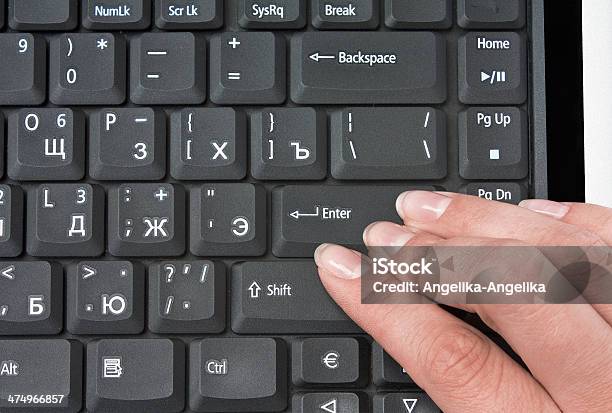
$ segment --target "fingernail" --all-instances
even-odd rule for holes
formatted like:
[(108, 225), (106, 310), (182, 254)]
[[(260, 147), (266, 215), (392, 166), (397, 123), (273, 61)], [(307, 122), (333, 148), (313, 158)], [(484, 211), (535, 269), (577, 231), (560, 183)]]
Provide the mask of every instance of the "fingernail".
[(429, 222), (437, 220), (446, 210), (453, 199), (435, 192), (421, 191), (409, 191), (400, 195), (396, 202), (396, 208), (399, 215), (406, 220), (411, 220), (419, 222)]
[(544, 215), (557, 219), (561, 219), (570, 211), (570, 207), (561, 203), (545, 200), (534, 199), (532, 200), (525, 200), (520, 203), (519, 206)]
[(378, 222), (372, 224), (365, 229), (363, 237), (365, 244), (369, 246), (390, 247), (404, 247), (416, 234), (404, 227), (390, 222)]
[(359, 257), (355, 252), (343, 247), (331, 244), (322, 244), (315, 250), (314, 258), (317, 265), (323, 269), (339, 278), (346, 279), (353, 279), (360, 278), (361, 274), (361, 261)]

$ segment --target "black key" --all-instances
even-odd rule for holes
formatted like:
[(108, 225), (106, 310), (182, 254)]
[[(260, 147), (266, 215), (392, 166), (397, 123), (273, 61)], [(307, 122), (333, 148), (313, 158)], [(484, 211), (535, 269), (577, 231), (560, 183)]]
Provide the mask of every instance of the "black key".
[(4, 163), (5, 147), (4, 116), (0, 111), (0, 178), (4, 176)]
[(75, 413), (81, 411), (82, 403), (82, 367), (83, 348), (79, 342), (71, 340), (61, 340), (0, 340), (0, 411), (5, 412), (43, 411), (48, 412)]
[(521, 179), (527, 176), (529, 167), (528, 133), (527, 116), (521, 109), (509, 107), (490, 107), (486, 108), (471, 108), (459, 114), (459, 142), (460, 172), (461, 176), (467, 179)]
[(192, 189), (190, 195), (190, 209), (191, 213), (190, 228), (190, 251), (197, 256), (230, 256), (234, 255), (247, 256), (255, 256), (264, 255), (266, 248), (266, 193), (264, 187), (247, 183), (238, 183), (234, 184), (209, 184)]
[(0, 185), (0, 257), (15, 257), (21, 254), (23, 246), (23, 209), (24, 205), (23, 192), (21, 188), (17, 186), (7, 185)]
[(35, 256), (55, 256), (60, 257), (83, 256), (98, 256), (104, 252), (104, 191), (100, 186), (83, 183), (77, 184), (45, 184), (32, 188), (28, 191), (27, 214), (28, 221), (26, 247), (29, 254)]
[(15, 180), (78, 180), (83, 178), (85, 161), (85, 119), (81, 112), (69, 109), (55, 108), (34, 108), (21, 110), (12, 114), (9, 119), (8, 136), (7, 168), (9, 177)]
[(247, 123), (245, 114), (230, 108), (186, 108), (172, 114), (170, 143), (171, 147), (171, 175), (177, 180), (239, 180), (245, 177), (247, 166)]
[(144, 33), (130, 42), (130, 60), (131, 74), (130, 81), (132, 102), (139, 104), (200, 104), (206, 100), (206, 43), (202, 37), (187, 33)]
[(525, 38), (520, 33), (506, 32), (473, 32), (467, 34), (459, 39), (459, 62), (458, 66), (459, 82), (459, 97), (462, 103), (469, 104), (521, 104), (527, 99), (527, 58)]
[(270, 261), (268, 262), (246, 262), (235, 265), (232, 269), (232, 330), (239, 334), (276, 334), (357, 333), (361, 331), (331, 299), (318, 278), (316, 266), (310, 261)]
[(279, 104), (284, 102), (286, 94), (286, 49), (284, 37), (267, 32), (241, 32), (239, 33), (225, 33), (214, 37), (211, 41), (210, 62), (210, 75), (211, 101), (219, 105), (232, 104)]
[[(273, 192), (272, 199), (272, 251), (276, 257), (311, 257), (318, 245), (325, 242), (342, 244), (363, 250), (362, 239), (363, 230), (371, 223), (377, 221), (389, 221), (400, 222), (395, 209), (395, 202), (398, 195), (406, 190), (415, 189), (402, 186), (285, 186), (276, 188)], [(423, 187), (419, 189), (434, 189), (431, 187)]]
[(70, 266), (67, 271), (67, 329), (74, 334), (137, 334), (143, 331), (144, 325), (144, 296), (145, 292), (144, 267), (139, 264), (133, 264), (127, 261), (82, 261)]
[(179, 333), (190, 334), (221, 333), (225, 328), (226, 290), (226, 277), (224, 265), (220, 262), (204, 261), (167, 261), (162, 263), (152, 264), (149, 268), (149, 330), (158, 333)]
[(147, 28), (151, 22), (151, 0), (82, 0), (82, 23), (84, 27), (90, 30), (142, 30)]
[(315, 180), (322, 179), (326, 176), (327, 168), (327, 155), (326, 116), (311, 108), (268, 108), (251, 114), (251, 173), (256, 179), (283, 180)]
[(379, 23), (379, 5), (378, 0), (355, 0), (351, 1), (341, 0), (312, 0), (311, 5), (312, 23), (314, 27), (322, 30), (345, 29), (374, 29), (378, 27)]
[(401, 366), (377, 343), (373, 343), (372, 348), (372, 378), (374, 383), (378, 386), (383, 386), (390, 385), (394, 386), (399, 385), (414, 385), (414, 382)]
[(335, 393), (328, 392), (324, 393), (299, 393), (294, 395), (292, 401), (293, 413), (349, 413), (364, 412), (368, 411), (368, 402), (366, 397), (359, 393)]
[(373, 403), (373, 409), (374, 413), (440, 413), (440, 410), (426, 394), (421, 392), (409, 392), (407, 393), (394, 393), (378, 394), (374, 396)]
[[(406, 180), (441, 179), (447, 175), (447, 149), (446, 120), (444, 112), (430, 108), (349, 108), (334, 113), (331, 122), (331, 171), (334, 178), (349, 180), (374, 180), (378, 179), (397, 180)], [(381, 132), (384, 136), (384, 146), (380, 140)]]
[(512, 204), (519, 204), (522, 200), (527, 199), (527, 192), (522, 184), (510, 182), (477, 182), (473, 183), (470, 183), (462, 188), (462, 192), (485, 199), (495, 201), (504, 202)]
[(160, 180), (166, 175), (166, 121), (164, 112), (147, 108), (105, 108), (90, 115), (89, 134), (89, 173), (92, 178), (100, 180)]
[(26, 33), (1, 33), (0, 38), (0, 77), (0, 106), (27, 105), (37, 105), (45, 102), (46, 92), (46, 41), (41, 37)]
[(306, 24), (306, 0), (292, 0), (280, 2), (275, 0), (266, 0), (262, 1), (254, 0), (240, 0), (238, 4), (238, 20), (241, 27), (251, 29), (270, 29), (274, 30), (281, 29), (298, 29), (303, 28)]
[(220, 28), (223, 24), (223, 0), (156, 0), (156, 24), (160, 29), (169, 30), (198, 30), (215, 29)]
[(458, 18), (458, 23), (461, 27), (471, 29), (493, 29), (497, 28), (514, 29), (518, 29), (524, 26), (526, 19), (526, 9), (524, 0), (458, 0), (457, 6)]
[(167, 339), (118, 339), (114, 340), (101, 340), (90, 342), (87, 346), (87, 374), (86, 405), (88, 411), (115, 413), (135, 413), (158, 412), (176, 413), (183, 411), (185, 403), (185, 349), (181, 341)]
[(5, 2), (4, 0), (0, 0), (0, 29), (2, 29), (4, 25), (5, 15)]
[(36, 261), (5, 262), (0, 262), (0, 335), (40, 335), (57, 334), (62, 330), (63, 296), (63, 275), (61, 266), (53, 263)]
[(185, 250), (185, 192), (182, 186), (162, 183), (150, 184), (124, 184), (109, 191), (108, 236), (108, 249), (114, 256), (175, 256), (182, 255)]
[(59, 30), (68, 31), (73, 30), (78, 25), (78, 3), (74, 0), (9, 0), (9, 25), (13, 30), (24, 31)]
[(446, 99), (446, 48), (444, 38), (440, 35), (428, 32), (375, 33), (359, 32), (320, 33), (312, 32), (293, 36), (291, 46), (291, 98), (294, 102), (302, 104), (341, 104), (345, 103), (366, 104), (421, 104), (443, 103)]
[(366, 385), (369, 367), (366, 345), (357, 338), (343, 337), (345, 338), (307, 338), (294, 342), (292, 346), (292, 374), (294, 385), (303, 386), (320, 384), (328, 386), (359, 386)]
[(385, 0), (386, 17), (385, 22), (388, 27), (396, 29), (446, 29), (451, 27), (452, 23), (452, 1), (448, 0)]
[(189, 392), (190, 408), (196, 412), (282, 412), (287, 406), (287, 351), (285, 343), (281, 340), (270, 338), (212, 338), (192, 342), (190, 346), (190, 388)]
[(125, 100), (126, 78), (126, 42), (122, 36), (108, 33), (71, 33), (62, 35), (51, 40), (50, 47), (50, 71), (49, 78), (50, 85), (49, 98), (52, 103), (59, 105), (101, 105), (120, 104)]

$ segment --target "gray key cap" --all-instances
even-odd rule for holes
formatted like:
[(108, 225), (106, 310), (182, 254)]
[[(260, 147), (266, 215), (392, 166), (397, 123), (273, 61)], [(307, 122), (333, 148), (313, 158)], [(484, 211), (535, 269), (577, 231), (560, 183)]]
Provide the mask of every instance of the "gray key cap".
[(77, 184), (45, 184), (32, 188), (28, 192), (27, 215), (28, 220), (26, 246), (28, 254), (35, 256), (56, 256), (61, 257), (84, 256), (98, 256), (104, 252), (104, 191), (100, 186), (83, 183)]
[(183, 411), (185, 400), (185, 351), (183, 343), (176, 340), (164, 339), (117, 339), (115, 340), (101, 340), (90, 342), (87, 346), (87, 375), (86, 404), (88, 411), (111, 413), (143, 413), (154, 412), (177, 413)]
[(520, 184), (511, 182), (476, 182), (474, 183), (469, 183), (462, 188), (462, 192), (470, 195), (477, 196), (484, 199), (495, 201), (504, 202), (512, 204), (519, 204), (522, 200), (527, 199), (527, 192), (524, 186)]
[(276, 334), (357, 333), (361, 331), (336, 304), (329, 296), (320, 281), (316, 267), (312, 261), (269, 261), (267, 262), (246, 262), (235, 265), (232, 269), (232, 286), (231, 290), (232, 300), (232, 330), (239, 334)]
[(298, 29), (303, 28), (306, 24), (306, 0), (292, 0), (280, 2), (273, 0), (257, 1), (259, 0), (239, 0), (238, 7), (238, 20), (241, 27), (251, 29), (270, 29), (274, 30), (283, 29)]
[[(79, 342), (72, 340), (61, 340), (0, 340), (0, 369), (3, 373), (0, 377), (0, 411), (5, 412), (22, 412), (31, 411), (61, 413), (75, 413), (81, 411), (82, 403), (82, 366), (83, 348)], [(38, 402), (33, 401), (36, 395)]]
[(459, 114), (459, 153), (460, 163), (459, 168), (461, 176), (467, 179), (521, 179), (527, 177), (529, 166), (527, 116), (521, 109), (509, 107), (489, 107), (485, 108), (471, 108)]
[(100, 180), (160, 180), (166, 175), (166, 123), (165, 114), (161, 111), (148, 108), (105, 108), (90, 115), (89, 132), (89, 173), (92, 178)]
[(156, 24), (160, 29), (167, 30), (198, 30), (215, 29), (220, 28), (223, 24), (223, 0), (156, 0)]
[(4, 116), (0, 111), (0, 178), (4, 176), (4, 166), (5, 146), (5, 133), (4, 120)]
[(414, 386), (414, 382), (411, 378), (397, 362), (377, 343), (372, 343), (372, 378), (374, 383), (378, 386), (382, 386), (389, 385), (396, 386), (400, 385), (405, 386)]
[(225, 329), (226, 291), (226, 277), (224, 265), (220, 262), (204, 261), (167, 261), (153, 264), (149, 268), (149, 330), (158, 333), (174, 333), (195, 334), (220, 333)]
[(457, 5), (458, 23), (461, 27), (471, 29), (493, 29), (497, 28), (514, 29), (518, 29), (524, 26), (526, 19), (526, 8), (524, 0), (489, 0), (485, 1), (479, 0), (458, 0)]
[[(441, 179), (447, 175), (447, 142), (445, 113), (430, 107), (427, 108), (350, 108), (333, 113), (331, 121), (331, 171), (334, 178), (349, 180), (373, 180), (377, 179), (398, 180), (408, 180)], [(379, 140), (380, 135), (384, 133), (384, 146)]]
[(131, 73), (130, 81), (132, 102), (139, 104), (200, 104), (206, 100), (206, 44), (204, 38), (190, 33), (145, 33), (130, 41), (130, 61)]
[(373, 401), (373, 413), (440, 413), (440, 410), (426, 394), (421, 392), (406, 392), (402, 393), (397, 393), (375, 394)]
[(126, 42), (122, 36), (108, 33), (71, 33), (62, 35), (53, 39), (50, 44), (50, 72), (49, 77), (50, 87), (49, 98), (52, 103), (59, 105), (100, 105), (121, 104), (125, 99), (126, 77)]
[(286, 87), (286, 49), (284, 37), (267, 32), (241, 32), (239, 33), (225, 33), (214, 37), (211, 41), (210, 62), (210, 97), (211, 101), (219, 105), (234, 104), (279, 104), (285, 101)]
[(82, 10), (82, 23), (84, 27), (90, 30), (142, 30), (148, 28), (151, 22), (151, 0), (82, 0), (81, 8)]
[(385, 20), (387, 26), (396, 29), (446, 29), (451, 27), (453, 20), (452, 15), (453, 9), (451, 0), (385, 0), (386, 17)]
[(23, 210), (24, 206), (23, 193), (21, 187), (10, 185), (0, 185), (0, 257), (15, 257), (21, 254), (23, 246)]
[(287, 351), (285, 343), (281, 339), (265, 338), (213, 338), (192, 342), (190, 346), (190, 408), (196, 412), (282, 412), (287, 406)]
[(46, 44), (43, 38), (27, 33), (1, 33), (0, 38), (0, 75), (0, 106), (27, 105), (37, 105), (45, 102), (47, 81), (46, 78)]
[(5, 15), (5, 9), (6, 5), (5, 4), (5, 0), (0, 0), (0, 29), (2, 29), (4, 25)]
[(446, 46), (442, 35), (426, 32), (406, 32), (388, 33), (346, 32), (324, 33), (311, 32), (293, 36), (291, 44), (291, 98), (294, 102), (302, 104), (341, 104), (345, 103), (366, 104), (416, 104), (421, 103), (426, 104), (441, 103), (446, 100)]
[(311, 5), (312, 23), (315, 28), (328, 30), (337, 29), (375, 29), (379, 24), (379, 11), (380, 7), (379, 0), (353, 0), (349, 2), (345, 0), (312, 0)]
[(293, 413), (351, 413), (368, 411), (368, 404), (367, 397), (359, 393), (335, 393), (328, 392), (324, 393), (298, 393), (293, 396), (292, 404), (293, 408)]
[(74, 0), (9, 0), (9, 25), (12, 29), (22, 31), (58, 30), (69, 31), (75, 29), (78, 23), (78, 3)]
[(145, 291), (144, 268), (141, 264), (133, 264), (127, 261), (83, 261), (68, 266), (67, 273), (66, 289), (67, 299), (67, 329), (74, 334), (139, 334), (144, 329), (144, 299)]
[(283, 180), (315, 180), (322, 179), (326, 176), (327, 168), (327, 150), (326, 119), (325, 115), (311, 108), (269, 108), (251, 114), (251, 173), (256, 179)]
[(9, 119), (7, 164), (8, 176), (15, 180), (78, 180), (83, 178), (85, 161), (85, 120), (82, 112), (59, 108), (33, 108), (21, 110), (12, 114)]
[(182, 186), (162, 183), (142, 184), (125, 184), (109, 190), (108, 233), (108, 249), (114, 256), (175, 256), (182, 255), (185, 250), (185, 192)]
[(0, 335), (44, 335), (57, 334), (62, 330), (63, 296), (63, 275), (61, 265), (42, 261), (16, 262), (5, 261), (0, 263)]
[(506, 32), (473, 32), (467, 34), (459, 39), (459, 62), (458, 66), (459, 84), (459, 97), (461, 102), (467, 104), (522, 104), (527, 99), (527, 56), (525, 39), (520, 33)]
[(266, 248), (266, 193), (264, 187), (247, 183), (237, 183), (235, 184), (209, 184), (192, 189), (190, 193), (190, 209), (191, 213), (190, 228), (190, 251), (197, 256), (255, 256), (264, 255)]
[(245, 177), (247, 166), (247, 123), (245, 114), (230, 108), (186, 108), (172, 114), (170, 143), (171, 147), (171, 176), (179, 180), (239, 180)]

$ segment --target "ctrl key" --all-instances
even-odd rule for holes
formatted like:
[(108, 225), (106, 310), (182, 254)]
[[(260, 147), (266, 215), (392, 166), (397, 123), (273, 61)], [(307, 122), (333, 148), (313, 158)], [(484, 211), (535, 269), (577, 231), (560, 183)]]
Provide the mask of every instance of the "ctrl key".
[(82, 345), (76, 341), (62, 340), (1, 340), (0, 345), (0, 412), (11, 412), (42, 411), (51, 413), (62, 412), (79, 412), (82, 406)]

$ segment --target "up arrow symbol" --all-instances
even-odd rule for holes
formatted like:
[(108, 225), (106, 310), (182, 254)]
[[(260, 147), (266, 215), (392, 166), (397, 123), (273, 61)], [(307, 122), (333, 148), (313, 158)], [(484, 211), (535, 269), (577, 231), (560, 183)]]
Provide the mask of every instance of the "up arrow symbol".
[(261, 288), (258, 283), (254, 281), (250, 286), (248, 289), (250, 293), (250, 297), (253, 298), (259, 298), (259, 294), (262, 289)]
[(418, 399), (402, 399), (405, 407), (408, 413), (412, 413), (418, 401)]

